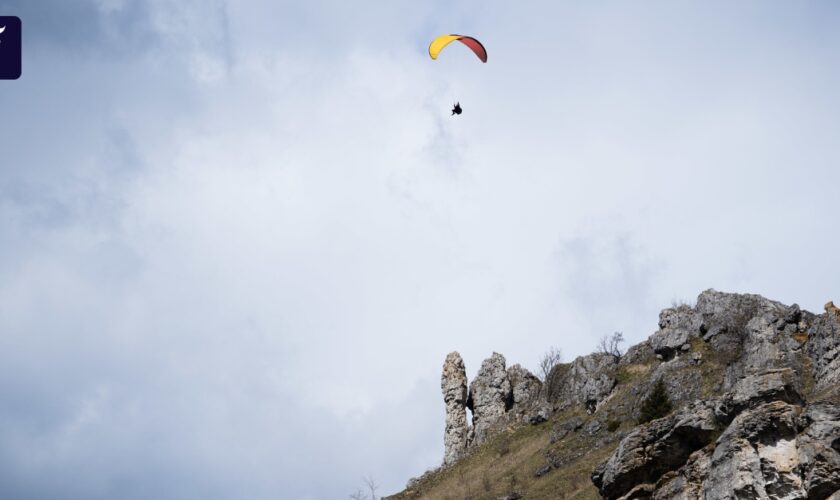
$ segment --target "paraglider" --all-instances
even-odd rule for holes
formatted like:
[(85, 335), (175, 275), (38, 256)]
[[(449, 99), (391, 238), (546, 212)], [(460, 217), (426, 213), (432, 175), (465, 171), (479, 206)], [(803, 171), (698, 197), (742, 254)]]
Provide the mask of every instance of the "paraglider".
[(457, 40), (471, 49), (475, 54), (483, 63), (487, 63), (487, 53), (482, 43), (473, 37), (453, 34), (442, 35), (432, 40), (429, 46), (429, 54), (432, 59), (437, 59), (441, 51), (452, 42)]
[[(434, 39), (430, 44), (428, 50), (430, 57), (435, 61), (443, 49), (453, 42), (458, 41), (469, 48), (483, 63), (487, 63), (487, 52), (482, 43), (473, 37), (454, 34), (442, 35)], [(459, 102), (456, 102), (452, 110), (451, 116), (462, 114), (462, 109)]]

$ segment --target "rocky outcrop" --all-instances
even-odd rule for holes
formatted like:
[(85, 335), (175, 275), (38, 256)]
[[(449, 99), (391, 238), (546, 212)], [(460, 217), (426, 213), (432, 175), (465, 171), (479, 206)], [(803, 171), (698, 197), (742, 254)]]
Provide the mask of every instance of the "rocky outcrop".
[[(830, 303), (825, 306), (825, 314), (817, 316), (802, 310), (796, 304), (789, 306), (754, 295), (728, 294), (710, 290), (699, 295), (696, 307), (680, 306), (662, 311), (658, 329), (645, 344), (656, 353), (661, 363), (652, 370), (652, 377), (670, 380), (669, 393), (698, 397), (702, 393), (689, 374), (691, 363), (702, 366), (705, 355), (693, 356), (698, 342), (724, 373), (721, 381), (702, 390), (715, 390), (717, 396), (687, 404), (673, 414), (633, 429), (620, 443), (613, 455), (593, 472), (592, 480), (605, 498), (703, 499), (767, 498), (790, 499), (814, 499), (840, 495), (840, 404), (837, 387), (840, 382), (840, 311)], [(827, 400), (808, 404), (803, 394), (805, 385)], [(643, 358), (644, 344), (632, 349), (636, 358)], [(674, 439), (675, 433), (681, 433), (684, 439)]]
[(665, 360), (669, 360), (683, 350), (683, 346), (687, 345), (690, 339), (698, 335), (703, 324), (703, 320), (701, 315), (696, 314), (694, 310), (686, 305), (664, 309), (660, 314), (659, 321), (659, 330), (649, 338), (649, 342), (655, 353)]
[(840, 496), (840, 438), (840, 405), (828, 403), (818, 403), (808, 406), (800, 423), (805, 428), (799, 435), (798, 444), (800, 468), (803, 474), (803, 488), (808, 494), (808, 498), (825, 498), (833, 494)]
[(453, 352), (448, 354), (444, 363), (441, 379), (441, 387), (446, 407), (446, 414), (444, 438), (444, 464), (446, 465), (456, 462), (466, 451), (468, 444), (468, 428), (466, 411), (467, 395), (467, 378), (463, 361), (459, 353)]
[(637, 428), (621, 441), (616, 452), (593, 472), (592, 479), (602, 495), (608, 498), (619, 498), (637, 485), (653, 483), (666, 472), (680, 468), (687, 460), (691, 454), (708, 444), (714, 434), (719, 428), (719, 423), (715, 415), (714, 404), (698, 402), (676, 413)]
[[(458, 352), (452, 352), (446, 357), (441, 378), (441, 387), (446, 407), (446, 415), (444, 437), (444, 465), (450, 465), (464, 456), (470, 448), (485, 442), (501, 425), (522, 422), (539, 423), (549, 419), (551, 412), (542, 396), (542, 382), (529, 371), (518, 364), (506, 368), (506, 360), (501, 354), (495, 353), (483, 362), (476, 377), (469, 386), (464, 363)], [(472, 411), (472, 424), (468, 424), (467, 409)]]
[(527, 421), (533, 425), (547, 420), (551, 414), (551, 409), (541, 397), (542, 383), (538, 378), (529, 371), (517, 364), (507, 369), (509, 382), (511, 383), (512, 405), (507, 414), (514, 420)]
[(813, 324), (807, 331), (808, 341), (808, 352), (813, 360), (814, 370), (814, 376), (818, 389), (825, 389), (840, 385), (840, 309), (834, 306), (834, 302), (830, 302), (825, 305), (825, 314), (816, 318)]
[(797, 464), (797, 422), (801, 408), (781, 401), (762, 404), (753, 410), (740, 413), (720, 438), (715, 448), (703, 486), (704, 496), (712, 498), (768, 498), (770, 494), (775, 498), (805, 498), (801, 478), (796, 472)]
[(554, 367), (548, 377), (547, 393), (548, 401), (552, 403), (557, 410), (563, 410), (574, 404), (579, 404), (583, 406), (591, 413), (595, 411), (599, 405), (610, 393), (616, 384), (615, 373), (619, 358), (611, 354), (601, 353), (595, 353), (587, 356), (579, 357), (569, 364), (560, 364)]
[[(836, 368), (829, 365), (836, 336), (824, 319), (802, 310), (796, 304), (789, 306), (754, 295), (734, 294), (708, 290), (700, 294), (694, 307), (683, 305), (666, 309), (660, 314), (659, 329), (645, 342), (628, 351), (628, 355), (642, 353), (649, 347), (662, 362), (654, 367), (652, 375), (667, 381), (677, 404), (684, 404), (714, 392), (719, 394), (730, 391), (744, 379), (770, 370), (787, 368), (793, 370), (799, 384), (808, 384), (810, 378), (825, 379), (818, 367), (828, 365), (827, 372), (838, 373)], [(704, 366), (706, 359), (724, 368), (723, 378), (702, 386), (696, 379), (696, 371), (690, 370), (691, 366)], [(827, 339), (819, 344), (808, 341), (809, 337)], [(807, 342), (809, 349), (803, 349)]]
[(766, 314), (777, 315), (784, 312), (787, 308), (781, 303), (767, 299), (759, 295), (753, 294), (743, 294), (720, 292), (710, 288), (700, 294), (693, 309), (695, 313), (699, 315), (702, 320), (702, 329), (706, 332), (738, 331), (744, 327), (748, 321), (754, 317)]
[(650, 495), (653, 499), (666, 500), (678, 500), (703, 499), (703, 481), (709, 469), (712, 455), (712, 448), (707, 446), (691, 454), (683, 467), (675, 471), (666, 472), (655, 485), (645, 484)]
[(491, 357), (483, 361), (476, 377), (470, 385), (467, 404), (473, 415), (474, 442), (479, 445), (485, 441), (494, 425), (502, 419), (513, 404), (513, 398), (511, 385), (505, 365), (505, 357), (498, 353), (493, 353)]
[[(507, 368), (505, 358), (497, 352), (483, 362), (474, 381), (468, 385), (463, 362), (456, 352), (447, 357), (441, 382), (446, 408), (445, 465), (453, 464), (497, 433), (527, 423), (551, 422), (533, 434), (543, 436), (539, 449), (541, 465), (525, 472), (545, 483), (562, 468), (564, 477), (592, 451), (601, 450), (610, 456), (592, 472), (591, 479), (603, 497), (610, 499), (827, 499), (840, 500), (840, 310), (830, 301), (819, 315), (758, 296), (705, 290), (698, 297), (695, 306), (679, 305), (661, 311), (657, 330), (647, 340), (631, 347), (621, 356), (597, 352), (554, 367), (544, 383), (518, 364)], [(662, 418), (637, 426), (641, 405), (658, 379), (664, 382), (673, 411)], [(467, 422), (467, 409), (472, 410), (472, 426)]]
[(510, 382), (512, 391), (512, 405), (515, 410), (525, 411), (529, 405), (539, 397), (542, 386), (541, 381), (529, 371), (518, 364), (516, 364), (507, 369), (508, 378)]
[[(820, 403), (803, 407), (803, 398), (798, 392), (791, 370), (771, 370), (741, 381), (733, 392), (718, 400), (696, 402), (671, 415), (636, 428), (622, 440), (614, 454), (593, 471), (592, 480), (606, 499), (650, 498), (657, 499), (730, 499), (754, 498), (803, 499), (825, 498), (840, 490), (840, 404)], [(718, 432), (721, 436), (711, 442)]]
[(770, 401), (781, 401), (794, 404), (803, 404), (803, 399), (800, 393), (799, 383), (794, 371), (789, 368), (767, 370), (761, 374), (747, 376), (738, 381), (732, 391), (719, 400), (717, 404), (717, 413), (720, 419), (726, 421), (732, 416), (738, 414), (745, 409)]
[(840, 438), (840, 407), (835, 404), (816, 404), (805, 408), (780, 401), (766, 403), (739, 415), (719, 439), (703, 484), (705, 498), (735, 499), (742, 498), (823, 499), (840, 492), (840, 454), (837, 449), (837, 443)]
[(748, 321), (743, 332), (738, 350), (738, 356), (727, 368), (725, 380), (725, 389), (731, 389), (741, 378), (769, 369), (791, 367), (798, 369), (804, 369), (805, 355), (800, 351), (801, 343), (794, 338), (800, 329), (796, 323), (787, 323), (785, 319), (789, 311), (783, 309), (774, 313), (755, 317)]

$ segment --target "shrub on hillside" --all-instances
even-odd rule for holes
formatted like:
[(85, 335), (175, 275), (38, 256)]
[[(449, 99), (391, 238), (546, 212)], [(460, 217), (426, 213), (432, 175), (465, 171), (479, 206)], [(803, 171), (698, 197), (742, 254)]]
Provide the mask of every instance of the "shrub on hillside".
[(673, 408), (664, 383), (662, 379), (659, 379), (651, 392), (643, 402), (640, 411), (638, 423), (641, 424), (663, 417), (670, 413)]

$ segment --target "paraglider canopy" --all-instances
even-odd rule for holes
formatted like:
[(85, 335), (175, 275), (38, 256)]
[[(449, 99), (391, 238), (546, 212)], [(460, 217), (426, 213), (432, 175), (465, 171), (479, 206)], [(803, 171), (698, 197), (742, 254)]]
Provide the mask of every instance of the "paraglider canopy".
[(483, 45), (475, 38), (468, 36), (453, 34), (449, 34), (447, 35), (442, 35), (434, 39), (429, 46), (429, 54), (432, 59), (437, 59), (441, 51), (448, 45), (456, 40), (462, 43), (471, 49), (482, 62), (487, 63), (487, 52)]

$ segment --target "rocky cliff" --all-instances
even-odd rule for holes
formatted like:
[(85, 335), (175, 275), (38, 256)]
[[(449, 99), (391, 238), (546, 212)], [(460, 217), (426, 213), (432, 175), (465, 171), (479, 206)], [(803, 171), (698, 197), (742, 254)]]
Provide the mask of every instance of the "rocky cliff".
[[(732, 294), (709, 290), (699, 294), (695, 306), (681, 305), (661, 311), (656, 333), (620, 356), (598, 352), (554, 367), (544, 384), (518, 364), (507, 369), (505, 357), (496, 353), (484, 361), (475, 379), (468, 385), (463, 362), (456, 352), (446, 357), (441, 384), (446, 406), (444, 466), (410, 482), (408, 489), (394, 498), (509, 498), (706, 499), (840, 499), (840, 310), (831, 303), (818, 315), (754, 295)], [(658, 380), (663, 382), (673, 410), (662, 417), (639, 425), (640, 407)], [(467, 408), (472, 412), (472, 422), (467, 422)]]
[[(677, 412), (634, 429), (621, 441), (613, 454), (593, 471), (592, 480), (604, 498), (744, 498), (823, 499), (836, 495), (840, 488), (840, 410), (838, 403), (838, 328), (840, 316), (832, 303), (826, 304), (825, 313), (819, 316), (754, 295), (738, 295), (707, 291), (698, 296), (697, 306), (667, 309), (660, 315), (660, 329), (646, 342), (661, 361), (655, 369), (660, 376), (680, 382), (671, 391), (684, 404)], [(698, 353), (692, 342), (718, 360), (718, 378), (702, 378), (696, 369), (683, 371), (681, 358), (693, 359), (688, 353)], [(701, 380), (714, 384), (704, 391)]]
[[(457, 352), (452, 352), (446, 358), (441, 379), (441, 386), (446, 406), (446, 417), (444, 443), (445, 451), (443, 463), (449, 465), (465, 455), (468, 450), (482, 444), (501, 426), (528, 420), (547, 419), (549, 410), (540, 405), (541, 380), (517, 364), (506, 369), (506, 360), (501, 354), (495, 353), (483, 362), (476, 377), (467, 389), (467, 379), (462, 359)], [(466, 418), (466, 408), (472, 412), (472, 421), (470, 426)]]

